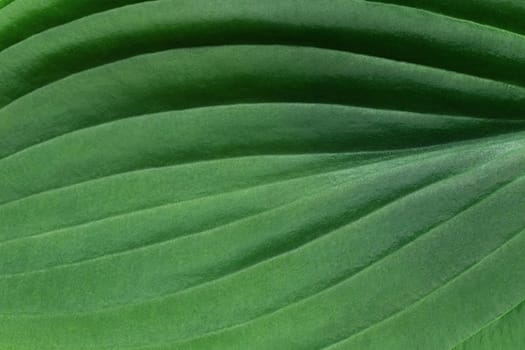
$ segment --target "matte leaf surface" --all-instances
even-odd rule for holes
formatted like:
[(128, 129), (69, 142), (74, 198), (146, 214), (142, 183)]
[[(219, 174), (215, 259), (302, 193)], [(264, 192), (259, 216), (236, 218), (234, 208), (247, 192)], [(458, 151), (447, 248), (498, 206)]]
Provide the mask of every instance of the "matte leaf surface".
[(525, 348), (525, 62), (525, 6), (521, 0), (375, 0), (227, 0), (0, 0), (0, 350), (312, 349), (385, 350), (516, 350)]

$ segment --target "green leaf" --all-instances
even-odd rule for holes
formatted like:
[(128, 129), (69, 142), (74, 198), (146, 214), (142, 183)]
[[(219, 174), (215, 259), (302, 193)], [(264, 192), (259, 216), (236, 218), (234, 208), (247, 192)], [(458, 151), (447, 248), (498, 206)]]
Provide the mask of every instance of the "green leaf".
[(525, 77), (525, 5), (519, 0), (411, 1), (317, 0), (187, 0), (0, 0), (0, 349), (27, 350), (191, 349), (514, 350), (525, 348)]

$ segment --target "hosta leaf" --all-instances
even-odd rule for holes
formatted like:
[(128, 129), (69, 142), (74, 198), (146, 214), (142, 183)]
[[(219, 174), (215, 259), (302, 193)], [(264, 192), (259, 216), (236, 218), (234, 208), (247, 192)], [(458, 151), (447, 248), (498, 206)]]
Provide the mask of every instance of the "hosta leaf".
[(525, 7), (520, 0), (411, 1), (305, 0), (149, 0), (0, 0), (0, 349), (32, 350), (159, 349), (244, 349), (513, 350), (525, 348), (525, 74)]

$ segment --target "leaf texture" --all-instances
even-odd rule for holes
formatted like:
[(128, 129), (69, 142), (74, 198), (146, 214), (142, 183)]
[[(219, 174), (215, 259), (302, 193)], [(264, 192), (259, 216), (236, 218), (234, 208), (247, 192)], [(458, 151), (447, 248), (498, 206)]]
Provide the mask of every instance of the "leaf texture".
[(0, 350), (214, 349), (515, 350), (525, 347), (525, 27), (525, 7), (520, 0), (437, 1), (289, 0), (191, 0), (37, 0), (0, 0)]

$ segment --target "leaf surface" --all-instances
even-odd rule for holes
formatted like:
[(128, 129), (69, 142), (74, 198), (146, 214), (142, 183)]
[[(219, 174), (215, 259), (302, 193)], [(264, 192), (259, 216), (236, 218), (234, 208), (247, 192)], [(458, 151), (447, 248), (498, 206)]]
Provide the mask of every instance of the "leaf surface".
[(525, 346), (525, 48), (524, 5), (518, 0), (445, 1), (279, 0), (255, 1), (165, 0), (133, 1), (0, 0), (0, 349), (32, 350), (159, 349), (422, 349), (426, 350), (519, 349)]

